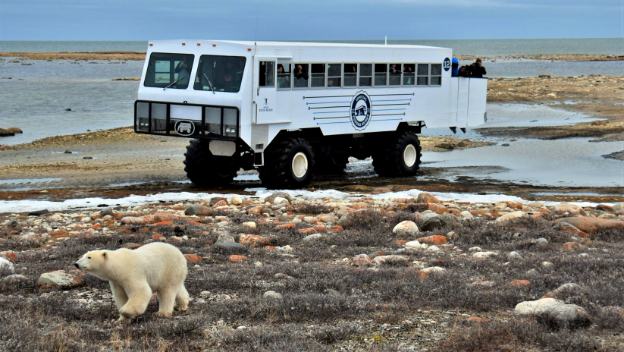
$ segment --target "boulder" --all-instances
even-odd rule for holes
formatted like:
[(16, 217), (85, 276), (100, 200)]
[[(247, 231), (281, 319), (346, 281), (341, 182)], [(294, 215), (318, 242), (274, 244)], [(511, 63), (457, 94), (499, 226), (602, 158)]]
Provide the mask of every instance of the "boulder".
[(579, 206), (574, 204), (566, 203), (559, 203), (553, 207), (553, 211), (560, 214), (564, 214), (577, 215), (583, 213), (583, 209)]
[(378, 256), (373, 259), (373, 261), (375, 264), (380, 266), (384, 265), (391, 266), (407, 266), (409, 263), (409, 257), (408, 257), (404, 255), (381, 255), (383, 256)]
[(503, 223), (508, 222), (512, 220), (518, 219), (526, 216), (526, 213), (522, 211), (518, 210), (513, 212), (507, 213), (497, 218), (496, 221), (498, 223)]
[(420, 243), (418, 240), (412, 240), (414, 241), (409, 241), (404, 244), (404, 246), (406, 249), (413, 250), (425, 249), (429, 246), (428, 245)]
[(406, 220), (401, 222), (394, 227), (392, 232), (397, 235), (404, 236), (412, 236), (418, 233), (419, 229), (415, 222), (408, 220)]
[(599, 218), (586, 216), (576, 216), (574, 217), (569, 217), (558, 219), (556, 223), (566, 223), (575, 227), (576, 228), (589, 234), (594, 234), (601, 230), (606, 230), (613, 229), (624, 230), (624, 221), (620, 220)]
[(256, 222), (252, 221), (246, 221), (248, 222), (244, 222), (240, 225), (247, 231), (251, 231), (256, 230), (257, 226)]
[(352, 264), (356, 266), (362, 267), (363, 266), (369, 266), (373, 264), (373, 262), (370, 257), (366, 254), (358, 254), (352, 258)]
[(219, 253), (224, 254), (240, 254), (247, 253), (247, 247), (239, 243), (232, 241), (218, 241), (213, 245), (213, 250)]
[(426, 280), (429, 276), (434, 275), (440, 275), (446, 272), (447, 271), (445, 268), (437, 266), (432, 266), (434, 267), (430, 267), (424, 268), (418, 271), (418, 275), (421, 280)]
[(239, 238), (239, 243), (246, 246), (253, 247), (262, 247), (270, 244), (271, 241), (269, 237), (259, 235), (249, 234), (241, 234)]
[(69, 289), (83, 285), (84, 279), (85, 274), (78, 270), (74, 270), (67, 272), (63, 270), (58, 270), (50, 272), (41, 274), (37, 282), (37, 286), (42, 289)]
[(427, 244), (432, 245), (442, 245), (448, 243), (448, 240), (446, 236), (439, 234), (435, 235), (434, 235), (418, 238), (418, 242)]
[(142, 225), (146, 223), (146, 222), (145, 218), (141, 217), (128, 216), (124, 217), (119, 221), (123, 224), (130, 225)]
[(583, 298), (587, 296), (587, 292), (584, 288), (579, 285), (575, 283), (566, 283), (553, 290), (548, 292), (542, 297), (549, 298), (553, 298), (565, 301), (567, 302), (572, 299), (579, 299)]
[(202, 261), (202, 257), (196, 254), (184, 254), (184, 256), (189, 264), (197, 264), (201, 262)]
[(0, 257), (0, 278), (6, 276), (14, 274), (15, 271), (13, 263), (6, 259), (2, 257)]
[(417, 197), (416, 202), (419, 203), (440, 203), (440, 201), (438, 198), (431, 194), (427, 192), (421, 192)]
[(274, 291), (270, 290), (263, 293), (263, 298), (273, 300), (279, 301), (283, 300), (283, 296), (281, 293)]
[(193, 215), (202, 216), (209, 216), (214, 214), (214, 210), (211, 208), (207, 206), (201, 205), (190, 205), (185, 211), (185, 215), (189, 216)]
[(543, 298), (533, 301), (526, 301), (519, 303), (515, 306), (514, 313), (521, 315), (529, 315), (538, 317), (540, 321), (552, 326), (559, 327), (584, 327), (590, 325), (591, 321), (588, 313), (582, 307), (572, 304), (567, 304), (560, 300), (553, 298)]
[(472, 257), (476, 258), (477, 259), (485, 259), (499, 255), (498, 254), (497, 252), (489, 251), (481, 251), (473, 253)]

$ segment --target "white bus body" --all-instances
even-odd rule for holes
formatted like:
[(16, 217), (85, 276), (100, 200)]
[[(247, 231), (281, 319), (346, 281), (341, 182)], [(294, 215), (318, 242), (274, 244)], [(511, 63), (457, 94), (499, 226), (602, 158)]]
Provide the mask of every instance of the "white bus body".
[[(310, 170), (315, 162), (307, 159), (324, 147), (330, 145), (341, 146), (341, 153), (363, 157), (374, 154), (375, 147), (369, 144), (379, 141), (376, 136), (393, 139), (388, 134), (403, 130), (419, 133), (422, 127), (462, 129), (483, 124), (485, 119), (487, 79), (451, 77), (452, 49), (423, 46), (317, 43), (172, 40), (150, 42), (135, 106), (135, 132), (187, 137), (202, 140), (203, 149), (209, 148), (209, 157), (229, 157), (239, 160), (231, 167), (260, 168), (261, 175), (271, 151), (267, 150), (278, 138), (302, 138), (311, 144), (303, 168)], [(287, 182), (278, 180), (266, 183), (285, 186), (298, 186), (310, 180), (306, 173), (304, 182)], [(199, 184), (203, 176), (189, 175), (192, 181)], [(290, 169), (291, 178), (297, 179), (296, 170)], [(199, 153), (197, 141), (195, 149), (186, 154)], [(420, 159), (420, 147), (416, 145), (418, 164)], [(275, 159), (278, 151), (272, 151)]]

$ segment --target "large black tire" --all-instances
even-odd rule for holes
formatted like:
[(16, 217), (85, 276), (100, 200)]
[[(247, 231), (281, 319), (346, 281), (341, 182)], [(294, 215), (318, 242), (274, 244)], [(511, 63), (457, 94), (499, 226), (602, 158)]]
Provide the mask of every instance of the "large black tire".
[(421, 149), (418, 137), (415, 133), (408, 131), (396, 132), (395, 138), (385, 140), (378, 150), (373, 155), (373, 166), (378, 175), (388, 177), (399, 177), (412, 176), (416, 175), (419, 168), (421, 157)]
[(213, 156), (209, 149), (209, 142), (200, 140), (192, 140), (187, 147), (184, 163), (187, 176), (195, 186), (204, 187), (226, 185), (230, 183), (236, 175), (239, 168), (238, 162), (235, 157)]
[(266, 151), (264, 157), (264, 165), (259, 170), (260, 179), (264, 185), (270, 188), (299, 188), (305, 186), (311, 181), (315, 166), (314, 152), (310, 144), (306, 139), (299, 137), (293, 137), (284, 139), (274, 142)]

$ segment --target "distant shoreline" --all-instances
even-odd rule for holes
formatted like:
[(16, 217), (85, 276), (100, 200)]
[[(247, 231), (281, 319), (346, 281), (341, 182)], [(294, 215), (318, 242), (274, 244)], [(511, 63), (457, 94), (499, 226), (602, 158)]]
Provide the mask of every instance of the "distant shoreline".
[[(143, 61), (145, 58), (145, 52), (132, 52), (114, 51), (92, 52), (69, 52), (0, 52), (0, 57), (33, 60), (63, 60), (86, 61), (91, 60), (114, 61)], [(487, 60), (499, 60), (503, 59), (514, 60), (533, 60), (556, 61), (624, 61), (624, 55), (596, 54), (513, 54), (509, 55), (457, 55), (461, 60), (474, 60), (477, 56)]]

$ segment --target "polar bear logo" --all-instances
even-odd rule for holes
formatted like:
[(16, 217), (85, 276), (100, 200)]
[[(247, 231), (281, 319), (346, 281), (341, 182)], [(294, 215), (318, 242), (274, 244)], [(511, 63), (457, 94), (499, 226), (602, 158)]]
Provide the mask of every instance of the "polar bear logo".
[(189, 121), (178, 121), (175, 126), (175, 130), (179, 135), (188, 136), (192, 135), (194, 133), (195, 127), (193, 123)]
[(74, 263), (76, 267), (98, 278), (108, 281), (112, 291), (113, 297), (120, 314), (119, 321), (134, 318), (144, 313), (152, 296), (153, 291), (157, 294), (159, 305), (158, 315), (164, 317), (171, 317), (175, 306), (181, 311), (187, 311), (189, 300), (189, 295), (184, 285), (187, 274), (187, 263), (186, 259), (179, 249), (169, 244), (158, 242), (154, 242), (133, 250), (123, 248), (115, 250), (99, 250), (89, 251)]

